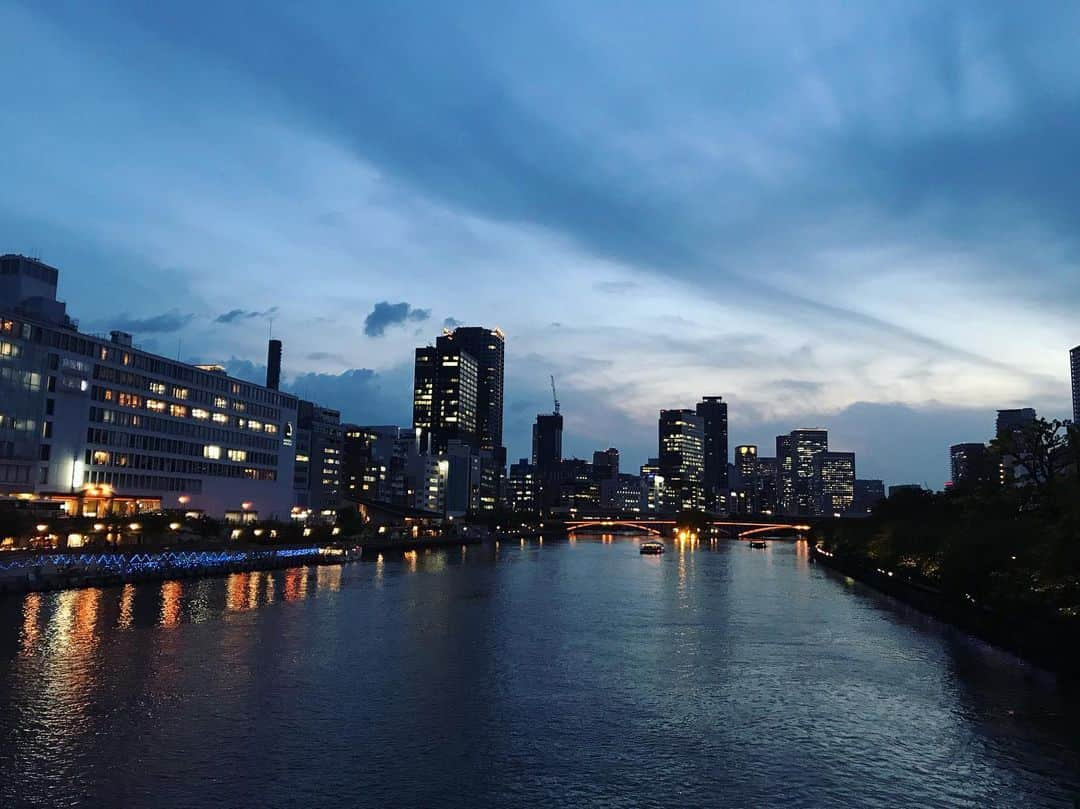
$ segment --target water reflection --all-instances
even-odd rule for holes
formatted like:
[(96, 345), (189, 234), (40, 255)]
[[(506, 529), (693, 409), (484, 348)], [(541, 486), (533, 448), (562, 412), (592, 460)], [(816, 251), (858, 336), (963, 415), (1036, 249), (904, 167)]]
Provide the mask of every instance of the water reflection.
[[(233, 574), (227, 577), (0, 599), (0, 719), (0, 769), (40, 805), (298, 805), (331, 790), (344, 804), (480, 807), (522, 804), (526, 794), (539, 804), (624, 805), (631, 794), (643, 804), (727, 805), (892, 805), (900, 794), (912, 805), (1060, 805), (1080, 781), (1080, 705), (1009, 658), (808, 563), (806, 544), (771, 540), (765, 553), (732, 541), (672, 543), (661, 557), (641, 557), (638, 536), (599, 534), (572, 541), (524, 541), (440, 551), (382, 554), (361, 564)], [(795, 766), (790, 755), (762, 755), (763, 746), (797, 753)], [(267, 780), (267, 767), (289, 775)]]

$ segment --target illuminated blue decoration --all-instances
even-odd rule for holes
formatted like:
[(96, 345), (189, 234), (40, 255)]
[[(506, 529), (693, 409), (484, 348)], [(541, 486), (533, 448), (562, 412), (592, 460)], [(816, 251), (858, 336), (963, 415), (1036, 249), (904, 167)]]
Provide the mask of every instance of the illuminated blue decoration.
[(317, 561), (325, 554), (319, 546), (298, 548), (255, 550), (166, 551), (158, 553), (114, 553), (105, 552), (21, 554), (8, 560), (0, 559), (0, 572), (31, 574), (42, 568), (50, 568), (49, 572), (63, 573), (67, 572), (87, 574), (121, 574), (156, 573), (222, 567), (234, 564), (247, 564), (273, 566), (276, 561), (289, 559)]

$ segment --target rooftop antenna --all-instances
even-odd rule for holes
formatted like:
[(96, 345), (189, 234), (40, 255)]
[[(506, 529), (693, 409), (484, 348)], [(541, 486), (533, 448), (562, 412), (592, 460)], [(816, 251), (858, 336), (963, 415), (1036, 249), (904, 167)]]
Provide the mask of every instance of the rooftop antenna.
[(560, 412), (560, 404), (556, 392), (555, 380), (553, 374), (550, 377), (551, 382), (551, 386), (554, 404), (554, 414), (558, 415)]

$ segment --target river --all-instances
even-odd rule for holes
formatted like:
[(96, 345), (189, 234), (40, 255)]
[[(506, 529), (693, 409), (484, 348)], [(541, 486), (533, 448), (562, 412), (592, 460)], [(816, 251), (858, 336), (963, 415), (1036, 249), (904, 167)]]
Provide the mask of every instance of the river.
[(1070, 806), (1080, 791), (1080, 697), (1044, 673), (808, 561), (806, 545), (772, 541), (765, 551), (734, 542), (670, 547), (662, 557), (639, 556), (638, 537), (594, 537), (396, 554), (339, 567), (296, 568), (209, 579), (0, 597), (0, 806), (246, 807), (740, 806)]

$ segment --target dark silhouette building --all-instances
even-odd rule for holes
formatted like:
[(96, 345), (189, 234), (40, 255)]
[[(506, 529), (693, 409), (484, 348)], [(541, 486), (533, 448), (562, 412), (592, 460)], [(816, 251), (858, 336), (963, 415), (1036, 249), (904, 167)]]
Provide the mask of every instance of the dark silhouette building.
[(1000, 469), (998, 459), (984, 443), (962, 443), (950, 446), (951, 485), (955, 488), (971, 489), (997, 483), (1000, 478)]
[(562, 444), (563, 418), (560, 413), (537, 414), (532, 435), (532, 463), (540, 475), (557, 466), (562, 459)]
[(713, 511), (726, 511), (729, 492), (728, 467), (728, 407), (721, 396), (706, 396), (695, 406), (696, 414), (703, 419), (703, 434), (704, 438), (703, 455), (704, 459), (703, 484), (706, 508)]
[(852, 512), (858, 514), (868, 514), (880, 502), (885, 499), (885, 489), (883, 480), (873, 479), (856, 479), (854, 487), (854, 501), (852, 507)]
[(274, 390), (278, 390), (280, 386), (282, 354), (282, 342), (277, 339), (270, 339), (268, 345), (266, 380), (266, 387)]
[(595, 451), (593, 455), (593, 471), (595, 476), (598, 481), (603, 480), (616, 479), (619, 475), (619, 450), (613, 447), (602, 451)]
[(760, 478), (758, 466), (757, 445), (740, 445), (735, 447), (735, 465), (737, 477), (737, 485), (732, 487), (737, 499), (736, 503), (730, 503), (732, 512), (739, 513), (756, 513), (760, 510), (759, 496)]
[(456, 440), (479, 450), (477, 429), (478, 367), (476, 360), (457, 343), (440, 337), (436, 345), (417, 348), (415, 354), (413, 410), (413, 428), (420, 431), (421, 447), (433, 453), (445, 452), (449, 441)]
[(1072, 393), (1073, 415), (1073, 424), (1080, 426), (1080, 346), (1076, 346), (1070, 352), (1071, 377)]
[(795, 514), (794, 476), (793, 471), (792, 441), (790, 434), (776, 436), (777, 494), (777, 507), (779, 514)]
[(826, 430), (801, 428), (791, 432), (790, 440), (792, 508), (792, 513), (800, 515), (808, 515), (815, 512), (815, 500), (813, 488), (815, 456), (828, 451), (828, 435)]

